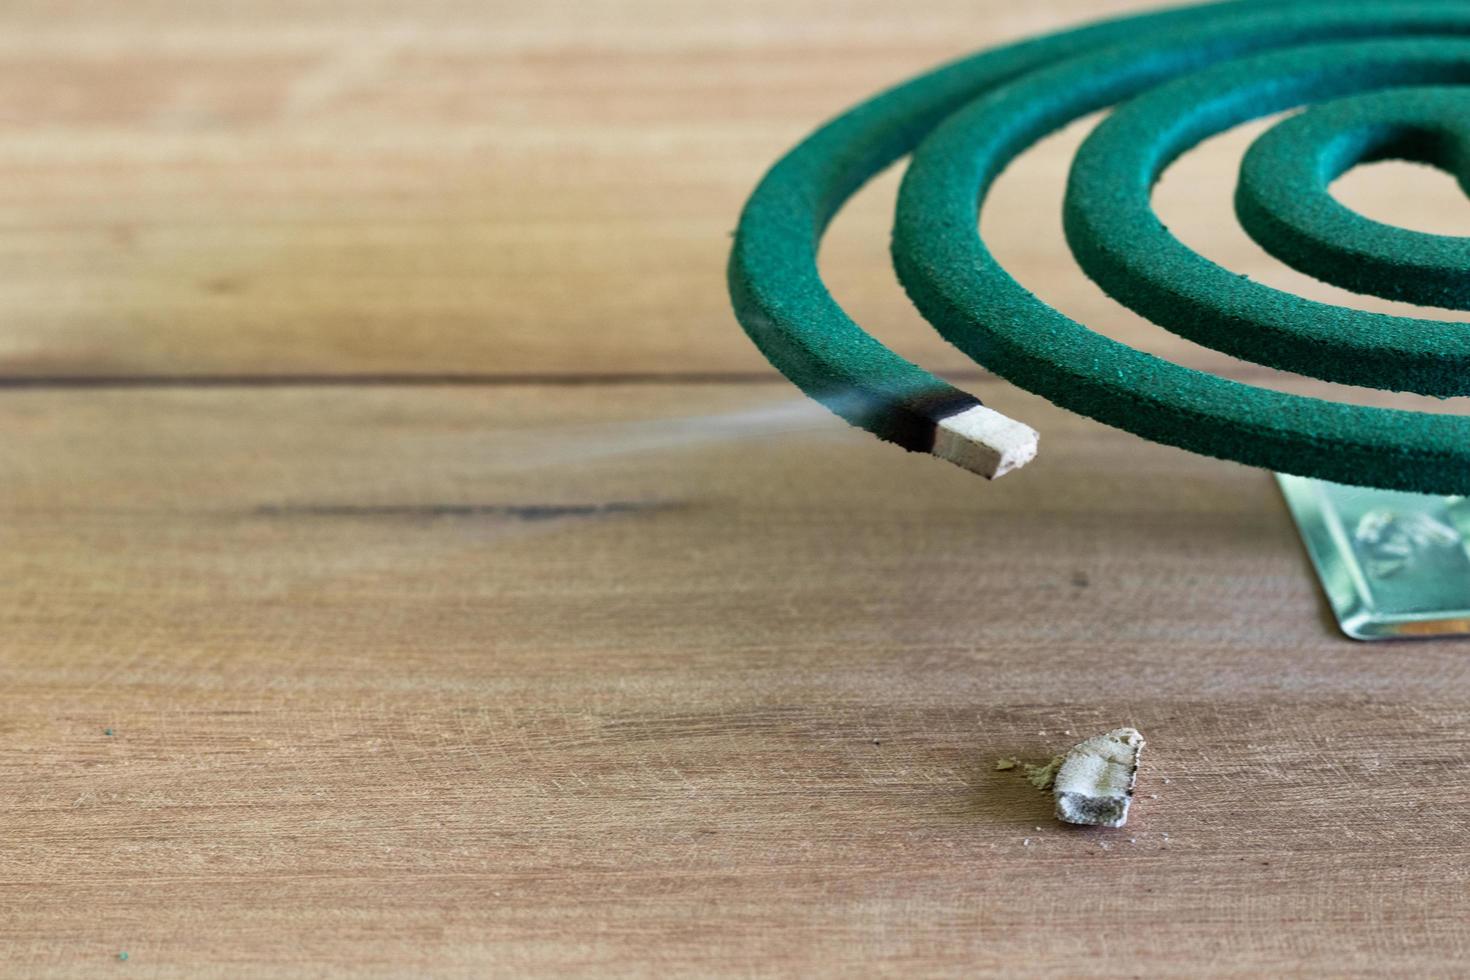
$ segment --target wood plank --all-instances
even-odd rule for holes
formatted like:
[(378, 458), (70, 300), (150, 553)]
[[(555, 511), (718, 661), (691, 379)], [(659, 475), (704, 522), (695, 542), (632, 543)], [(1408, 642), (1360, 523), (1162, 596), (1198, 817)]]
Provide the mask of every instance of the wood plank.
[[(899, 4), (866, 0), (835, 9), (814, 0), (770, 0), (713, 6), (646, 0), (610, 4), (432, 1), (404, 6), (371, 2), (233, 4), (176, 0), (90, 4), (15, 0), (0, 12), (0, 376), (765, 372), (768, 368), (731, 319), (722, 279), (728, 236), (744, 198), (767, 165), (815, 124), (873, 91), (963, 52), (1148, 4), (1073, 0), (1015, 5), (935, 0), (919, 15)], [(1071, 314), (1119, 337), (1214, 371), (1232, 362), (1165, 335), (1111, 304), (1077, 273), (1061, 239), (1056, 203), (1079, 129), (1013, 167), (987, 221), (998, 252), (1027, 284)], [(969, 367), (912, 312), (889, 270), (886, 252), (894, 178), (867, 190), (834, 230), (824, 261), (835, 294), (862, 322), (904, 354), (942, 371)], [(1239, 233), (1228, 210), (1239, 141), (1202, 152), (1168, 198), (1170, 226), (1229, 267), (1311, 292), (1315, 287), (1279, 270)], [(1362, 179), (1356, 202), (1414, 223), (1448, 215), (1470, 228), (1450, 183), (1412, 193), (1390, 174)]]
[[(1470, 642), (1356, 646), (1334, 633), (1271, 481), (1261, 472), (1150, 445), (989, 385), (981, 388), (1043, 430), (1044, 453), (1034, 466), (990, 486), (936, 461), (898, 453), (801, 406), (783, 384), (747, 386), (18, 391), (0, 399), (3, 764), (0, 769), (7, 969), (28, 977), (94, 975), (121, 965), (158, 977), (584, 974), (1455, 975), (1466, 964), (1470, 893), (1465, 860)], [(1149, 737), (1135, 814), (1124, 832), (1071, 831), (1051, 822), (1047, 798), (992, 764), (1004, 755), (1041, 759), (1082, 733), (1133, 723)]]

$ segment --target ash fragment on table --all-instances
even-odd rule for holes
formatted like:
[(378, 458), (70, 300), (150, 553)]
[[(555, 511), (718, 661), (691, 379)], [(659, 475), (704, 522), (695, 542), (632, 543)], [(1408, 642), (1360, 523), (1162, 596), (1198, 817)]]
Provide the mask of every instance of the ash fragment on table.
[(1117, 828), (1126, 823), (1136, 781), (1139, 756), (1145, 741), (1136, 729), (1121, 728), (1085, 740), (1072, 748), (1056, 771), (1052, 786), (1056, 802), (1056, 816), (1061, 821), (1074, 824)]

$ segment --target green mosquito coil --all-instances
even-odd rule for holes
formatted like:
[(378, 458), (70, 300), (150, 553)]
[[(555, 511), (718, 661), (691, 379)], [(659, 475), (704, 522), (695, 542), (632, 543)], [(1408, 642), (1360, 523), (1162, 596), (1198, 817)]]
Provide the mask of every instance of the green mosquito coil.
[(1068, 243), (1079, 266), (1109, 295), (1164, 328), (1220, 351), (1323, 380), (1445, 397), (1470, 393), (1470, 324), (1367, 312), (1308, 300), (1244, 278), (1198, 255), (1172, 235), (1151, 209), (1150, 191), (1166, 167), (1195, 144), (1244, 122), (1304, 107), (1260, 136), (1245, 157), (1234, 203), (1243, 228), (1266, 250), (1301, 272), (1361, 293), (1452, 309), (1470, 309), (1470, 240), (1380, 225), (1336, 202), (1328, 185), (1355, 164), (1385, 158), (1411, 159), (1447, 169), (1470, 191), (1470, 4), (1462, 0), (1238, 0), (1107, 21), (971, 55), (881, 93), (820, 127), (773, 166), (744, 207), (728, 269), (736, 316), (767, 358), (801, 389), (852, 423), (909, 450), (933, 453), (992, 476), (1025, 462), (1034, 451), (1034, 433), (888, 350), (852, 320), (825, 289), (816, 264), (820, 238), (839, 207), (873, 175), (911, 153), (899, 196), (892, 245), (894, 269), (915, 306), (945, 338), (989, 370), (1070, 410), (1163, 444), (1302, 476), (1406, 491), (1470, 494), (1470, 417), (1343, 404), (1252, 386), (1184, 367), (1108, 339), (1046, 305), (1001, 268), (977, 233), (979, 211), (996, 176), (1028, 146), (1084, 115), (1114, 107), (1083, 144), (1071, 166), (1062, 217)]

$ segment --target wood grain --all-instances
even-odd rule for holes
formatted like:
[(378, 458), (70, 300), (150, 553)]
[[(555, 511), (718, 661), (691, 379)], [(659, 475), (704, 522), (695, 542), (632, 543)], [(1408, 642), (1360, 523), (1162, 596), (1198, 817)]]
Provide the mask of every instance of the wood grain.
[[(166, 0), (85, 4), (14, 0), (0, 10), (0, 375), (85, 375), (700, 373), (770, 370), (731, 322), (723, 283), (728, 237), (747, 192), (775, 157), (816, 124), (869, 93), (966, 51), (1149, 4), (1071, 0), (1018, 4), (927, 0), (919, 9), (877, 0), (840, 5), (772, 0), (719, 5), (636, 0), (594, 4), (431, 0), (411, 6), (349, 0), (309, 4)], [(1057, 216), (1063, 177), (1081, 128), (1028, 155), (998, 188), (987, 230), (1016, 275), (1067, 312), (1127, 340), (1214, 371), (1232, 363), (1154, 329), (1100, 296), (1067, 259)], [(945, 371), (969, 366), (913, 313), (889, 271), (886, 253), (894, 174), (871, 187), (838, 222), (824, 254), (834, 294), (864, 323), (906, 355)], [(1242, 142), (1229, 140), (1196, 154), (1164, 200), (1170, 226), (1230, 267), (1310, 293), (1316, 288), (1272, 263), (1236, 229), (1229, 205)], [(1470, 230), (1470, 212), (1447, 178), (1416, 193), (1384, 174), (1361, 181), (1354, 202), (1407, 221)]]
[[(822, 259), (836, 296), (883, 339), (1042, 430), (1039, 461), (994, 485), (868, 439), (805, 402), (764, 364), (730, 318), (722, 282), (728, 230), (759, 172), (812, 124), (890, 82), (962, 52), (1145, 3), (759, 0), (721, 5), (632, 0), (603, 3), (8, 0), (0, 9), (0, 789), (0, 974), (20, 977), (949, 976), (1459, 976), (1470, 970), (1470, 642), (1356, 646), (1336, 634), (1274, 487), (1264, 473), (1159, 447), (1062, 412), (977, 372), (918, 321), (893, 281), (885, 252), (895, 174), (876, 180), (838, 220)], [(1075, 272), (1055, 218), (1066, 166), (1085, 125), (1060, 134), (1010, 169), (982, 221), (998, 253), (1029, 287), (1101, 331), (1195, 366), (1296, 391), (1343, 393), (1195, 348), (1120, 311)], [(1138, 802), (1126, 832), (1073, 831), (999, 757), (1042, 760), (1082, 736), (1127, 723), (1148, 736)], [(1245, 242), (1229, 215), (1230, 181), (1249, 132), (1231, 135), (1184, 160), (1158, 191), (1171, 227), (1208, 254), (1259, 279), (1312, 290)], [(1436, 231), (1470, 228), (1448, 181), (1384, 165), (1344, 182), (1354, 206)], [(1353, 399), (1463, 411), (1462, 403), (1354, 394)]]
[[(3, 399), (4, 632), (3, 885), (11, 967), (24, 975), (97, 975), (121, 949), (141, 975), (838, 974), (1267, 975), (1452, 974), (1466, 963), (1470, 642), (1356, 646), (1332, 631), (1278, 498), (1265, 474), (1151, 445), (1026, 400), (1049, 442), (1034, 467), (989, 486), (935, 460), (905, 455), (794, 405), (782, 384), (743, 389), (701, 387), (15, 392)], [(1150, 738), (1134, 816), (1125, 832), (1071, 831), (1050, 820), (1048, 798), (992, 764), (1005, 755), (1042, 760), (1082, 733), (1135, 724)]]

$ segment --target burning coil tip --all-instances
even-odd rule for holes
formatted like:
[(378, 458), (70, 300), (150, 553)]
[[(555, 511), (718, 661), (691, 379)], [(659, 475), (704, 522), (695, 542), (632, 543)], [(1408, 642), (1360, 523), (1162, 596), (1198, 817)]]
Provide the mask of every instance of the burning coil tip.
[(1037, 454), (1039, 437), (1036, 430), (983, 405), (975, 405), (937, 420), (932, 454), (989, 479), (997, 478), (1028, 464)]

